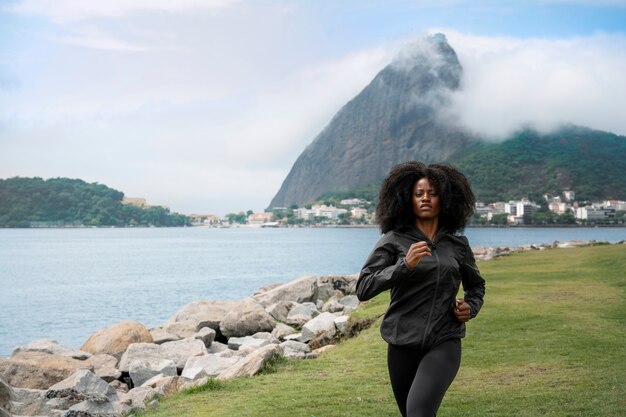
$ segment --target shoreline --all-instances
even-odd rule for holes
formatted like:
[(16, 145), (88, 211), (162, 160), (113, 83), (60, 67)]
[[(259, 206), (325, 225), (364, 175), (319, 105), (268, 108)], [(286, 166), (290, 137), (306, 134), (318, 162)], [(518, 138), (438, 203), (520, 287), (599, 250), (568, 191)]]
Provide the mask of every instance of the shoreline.
[[(178, 226), (94, 226), (84, 225), (40, 227), (0, 227), (0, 230), (47, 230), (60, 229), (64, 230), (69, 229), (173, 229), (196, 228), (221, 229), (316, 229), (375, 229), (379, 226), (374, 224), (356, 225), (295, 225), (271, 226), (240, 224), (242, 225), (228, 225), (224, 226), (202, 225)], [(535, 225), (531, 224), (517, 225), (486, 225), (470, 224), (465, 229), (487, 229), (491, 228), (498, 229), (521, 229), (528, 228), (537, 229), (578, 228), (582, 229), (611, 228), (626, 228), (626, 224), (601, 224), (591, 225), (569, 224), (549, 224)]]

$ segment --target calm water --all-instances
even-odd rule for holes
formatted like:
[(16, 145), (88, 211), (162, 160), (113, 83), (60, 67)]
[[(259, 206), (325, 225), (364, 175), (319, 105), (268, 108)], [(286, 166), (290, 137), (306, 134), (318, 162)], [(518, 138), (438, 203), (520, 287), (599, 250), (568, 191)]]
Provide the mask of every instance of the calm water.
[[(0, 229), (0, 356), (8, 356), (13, 347), (39, 338), (52, 338), (67, 346), (78, 348), (94, 332), (122, 320), (137, 320), (149, 327), (161, 325), (182, 306), (192, 301), (203, 299), (233, 300), (246, 297), (263, 285), (276, 282), (286, 282), (307, 274), (350, 274), (358, 271), (378, 237), (377, 229), (254, 229), (248, 228), (214, 229), (198, 227), (193, 228), (109, 229)], [(591, 239), (615, 242), (626, 239), (626, 228), (502, 229), (466, 229), (471, 246), (517, 245), (579, 239)]]

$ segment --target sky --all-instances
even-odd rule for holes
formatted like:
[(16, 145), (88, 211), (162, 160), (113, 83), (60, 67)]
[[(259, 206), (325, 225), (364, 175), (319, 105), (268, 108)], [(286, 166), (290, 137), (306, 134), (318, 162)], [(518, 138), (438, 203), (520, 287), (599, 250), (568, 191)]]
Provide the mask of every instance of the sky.
[(163, 205), (178, 213), (223, 214), (249, 210), (264, 211), (301, 152), (330, 121), (334, 114), (372, 80), (408, 43), (438, 31), (445, 34), (464, 68), (462, 87), (451, 100), (450, 114), (471, 130), (497, 141), (524, 124), (548, 131), (562, 123), (573, 123), (626, 136), (626, 0), (425, 1), (323, 0), (0, 0), (0, 177), (69, 177), (107, 185), (133, 197), (145, 197), (149, 204)]

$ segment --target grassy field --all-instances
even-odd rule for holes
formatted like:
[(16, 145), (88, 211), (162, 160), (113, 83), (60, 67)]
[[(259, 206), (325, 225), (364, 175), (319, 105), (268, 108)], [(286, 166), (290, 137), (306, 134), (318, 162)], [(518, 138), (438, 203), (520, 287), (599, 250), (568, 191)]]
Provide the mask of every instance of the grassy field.
[[(479, 316), (468, 324), (468, 334), (463, 343), (463, 357), (460, 371), (447, 394), (438, 413), (438, 417), (481, 416), (562, 416), (601, 417), (626, 416), (626, 244), (526, 252), (478, 264), (488, 284), (485, 305)], [(345, 341), (315, 360), (279, 362), (273, 366), (275, 371), (254, 377), (214, 383), (195, 393), (181, 393), (164, 401), (155, 409), (138, 415), (147, 417), (196, 416), (317, 416), (399, 416), (388, 380), (386, 365), (386, 345), (379, 336), (378, 322), (355, 338)], [(377, 317), (384, 313), (389, 295), (383, 294), (359, 309), (353, 316), (360, 318)]]

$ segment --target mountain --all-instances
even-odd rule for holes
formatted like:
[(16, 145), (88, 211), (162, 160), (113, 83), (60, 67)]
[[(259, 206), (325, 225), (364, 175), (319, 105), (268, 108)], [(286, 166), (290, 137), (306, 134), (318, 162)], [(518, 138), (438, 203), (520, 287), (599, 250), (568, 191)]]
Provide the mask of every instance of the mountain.
[(294, 203), (300, 205), (314, 200), (323, 193), (345, 191), (380, 180), (394, 164), (419, 156), (420, 160), (427, 162), (446, 160), (471, 139), (469, 135), (452, 124), (446, 123), (437, 117), (439, 108), (445, 104), (449, 93), (459, 88), (462, 70), (456, 54), (443, 35), (434, 35), (412, 45), (379, 73), (366, 88), (339, 111), (328, 125), (299, 156), (278, 192), (271, 202), (270, 207), (285, 207)]
[(558, 194), (565, 188), (574, 188), (579, 199), (626, 198), (626, 137), (570, 125), (545, 135), (527, 128), (500, 142), (488, 141), (467, 131), (448, 118), (444, 117), (449, 95), (459, 88), (463, 70), (455, 52), (441, 33), (413, 43), (379, 73), (365, 89), (343, 107), (298, 158), (269, 207), (283, 207), (313, 202), (322, 196), (347, 195), (351, 193), (374, 194), (379, 183), (393, 165), (409, 160), (419, 160), (427, 163), (446, 162), (457, 166), (468, 176), (479, 200), (487, 202), (539, 195), (546, 192)]

